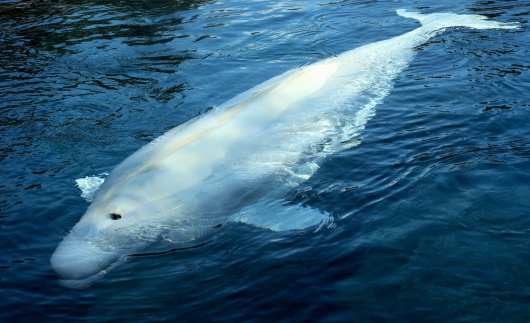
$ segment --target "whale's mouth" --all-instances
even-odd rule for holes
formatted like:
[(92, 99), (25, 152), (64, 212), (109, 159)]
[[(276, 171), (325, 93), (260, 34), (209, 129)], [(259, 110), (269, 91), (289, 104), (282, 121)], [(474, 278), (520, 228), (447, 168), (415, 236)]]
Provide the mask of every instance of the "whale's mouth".
[(59, 283), (61, 286), (73, 289), (84, 289), (89, 287), (96, 281), (103, 277), (115, 267), (119, 265), (122, 261), (118, 260), (112, 264), (107, 268), (93, 275), (84, 278), (70, 279), (64, 279), (60, 278)]
[(104, 276), (115, 267), (124, 261), (124, 256), (120, 253), (110, 251), (106, 251), (84, 240), (68, 235), (59, 245), (53, 254), (50, 260), (52, 267), (59, 277), (59, 282), (62, 286), (79, 289), (88, 287), (95, 281)]

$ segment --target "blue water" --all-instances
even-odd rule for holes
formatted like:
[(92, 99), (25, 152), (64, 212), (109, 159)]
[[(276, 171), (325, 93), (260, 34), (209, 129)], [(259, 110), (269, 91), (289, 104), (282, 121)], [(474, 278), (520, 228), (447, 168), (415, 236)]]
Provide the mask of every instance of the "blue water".
[[(0, 322), (152, 321), (195, 322), (409, 321), (522, 322), (530, 321), (530, 73), (529, 1), (217, 1), (0, 1)], [(360, 145), (328, 157), (314, 177), (292, 192), (292, 199), (333, 214), (336, 226), (318, 231), (273, 232), (238, 223), (229, 225), (202, 247), (148, 256), (135, 256), (87, 289), (73, 290), (61, 287), (48, 261), (54, 249), (89, 206), (75, 186), (75, 179), (105, 173), (152, 139), (263, 81), (295, 67), (306, 65), (365, 44), (397, 36), (418, 27), (415, 21), (395, 15), (398, 8), (485, 15), (499, 21), (520, 22), (521, 29), (515, 31), (451, 29), (420, 46), (412, 64), (399, 75), (394, 88), (358, 138)]]

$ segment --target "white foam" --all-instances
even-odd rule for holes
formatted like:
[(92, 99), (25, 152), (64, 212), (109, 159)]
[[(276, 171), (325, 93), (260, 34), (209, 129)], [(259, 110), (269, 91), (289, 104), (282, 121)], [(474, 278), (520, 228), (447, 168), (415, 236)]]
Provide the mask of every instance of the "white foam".
[(108, 173), (103, 173), (97, 176), (89, 176), (82, 178), (76, 179), (76, 186), (82, 191), (81, 196), (88, 202), (92, 202), (94, 195), (97, 190), (103, 183), (105, 179), (108, 175)]

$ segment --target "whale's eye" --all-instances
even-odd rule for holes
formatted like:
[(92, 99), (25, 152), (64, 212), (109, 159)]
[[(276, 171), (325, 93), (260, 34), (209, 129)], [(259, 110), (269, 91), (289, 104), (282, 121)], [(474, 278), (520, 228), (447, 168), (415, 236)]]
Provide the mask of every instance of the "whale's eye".
[(120, 214), (114, 213), (110, 213), (109, 215), (112, 220), (117, 220), (121, 219), (122, 216)]

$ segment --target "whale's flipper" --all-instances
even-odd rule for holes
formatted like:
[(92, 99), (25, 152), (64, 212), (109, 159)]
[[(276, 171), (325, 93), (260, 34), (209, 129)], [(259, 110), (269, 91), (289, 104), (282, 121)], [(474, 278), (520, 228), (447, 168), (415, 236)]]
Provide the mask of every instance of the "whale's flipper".
[(451, 27), (467, 27), (477, 29), (516, 29), (520, 27), (515, 23), (506, 23), (488, 20), (488, 17), (479, 15), (456, 14), (452, 13), (442, 13), (422, 14), (418, 12), (410, 11), (403, 9), (399, 9), (395, 12), (401, 16), (418, 20), (425, 27), (429, 29), (436, 30)]
[(233, 217), (233, 221), (239, 222), (274, 231), (299, 230), (314, 227), (316, 232), (324, 226), (328, 227), (333, 225), (333, 217), (327, 213), (310, 207), (299, 205), (290, 205), (285, 202), (264, 200), (247, 207)]

